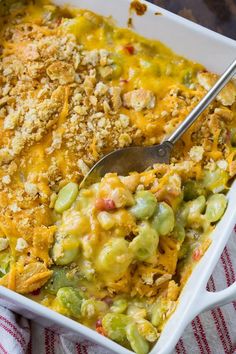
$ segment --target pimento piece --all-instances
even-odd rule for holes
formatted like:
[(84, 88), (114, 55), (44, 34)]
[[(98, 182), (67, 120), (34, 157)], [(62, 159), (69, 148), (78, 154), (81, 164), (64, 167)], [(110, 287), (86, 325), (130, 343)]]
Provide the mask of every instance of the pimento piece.
[(103, 300), (107, 305), (111, 306), (113, 303), (113, 302), (112, 298), (108, 297), (104, 297), (106, 298), (103, 298)]
[(104, 336), (106, 336), (106, 334), (104, 329), (101, 325), (101, 327), (97, 327), (96, 330), (96, 332)]
[(99, 318), (96, 322), (96, 329), (98, 327), (102, 327), (102, 320), (100, 319)]
[(30, 293), (31, 295), (35, 296), (39, 295), (41, 290), (39, 289), (41, 288), (39, 288), (35, 290)]
[(135, 54), (134, 53), (134, 49), (135, 50), (133, 45), (132, 44), (128, 44), (124, 46), (124, 50), (126, 51), (131, 55)]
[(105, 329), (103, 328), (101, 319), (98, 319), (96, 323), (96, 331), (100, 334), (104, 336), (106, 336)]
[(112, 199), (98, 198), (97, 200), (96, 198), (95, 205), (96, 209), (102, 211), (110, 211), (116, 209), (116, 207), (114, 201)]
[(199, 261), (200, 259), (203, 255), (203, 253), (201, 249), (199, 248), (198, 248), (194, 250), (192, 257), (194, 261)]

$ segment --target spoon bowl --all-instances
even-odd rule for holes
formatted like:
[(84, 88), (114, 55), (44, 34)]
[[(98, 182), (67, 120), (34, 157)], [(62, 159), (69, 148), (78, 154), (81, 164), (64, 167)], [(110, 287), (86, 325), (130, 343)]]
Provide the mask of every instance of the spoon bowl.
[(149, 167), (156, 163), (164, 163), (168, 164), (170, 161), (170, 156), (172, 148), (172, 142), (166, 141), (161, 144), (157, 145), (143, 147), (139, 146), (133, 146), (117, 150), (110, 153), (105, 156), (96, 163), (85, 177), (80, 186), (81, 187), (88, 186), (100, 180), (106, 173), (113, 172), (119, 175), (125, 176), (134, 171), (140, 172), (145, 170)]

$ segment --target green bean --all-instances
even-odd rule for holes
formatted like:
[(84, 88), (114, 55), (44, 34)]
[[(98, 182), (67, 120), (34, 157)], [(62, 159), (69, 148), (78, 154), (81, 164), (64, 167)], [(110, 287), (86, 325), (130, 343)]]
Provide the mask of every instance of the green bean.
[(167, 203), (163, 202), (161, 202), (156, 209), (155, 213), (152, 220), (152, 224), (153, 228), (157, 231), (159, 235), (163, 236), (167, 235), (173, 230), (175, 222), (175, 218), (174, 213), (172, 209)]
[(129, 323), (126, 328), (126, 332), (127, 338), (129, 342), (132, 349), (133, 349), (135, 353), (140, 354), (147, 354), (149, 350), (149, 345), (147, 341), (141, 336), (135, 323)]
[(155, 197), (151, 192), (147, 191), (138, 191), (135, 195), (135, 204), (134, 206), (130, 208), (130, 212), (138, 219), (144, 220), (150, 218), (153, 214), (156, 208), (157, 204), (156, 198)]
[(61, 189), (58, 194), (57, 200), (56, 200), (54, 208), (56, 212), (61, 213), (66, 210), (69, 209), (75, 200), (78, 194), (78, 186), (76, 183), (70, 182)]
[(158, 233), (151, 226), (148, 222), (144, 222), (146, 223), (141, 224), (139, 228), (139, 233), (131, 242), (129, 246), (130, 249), (134, 255), (137, 260), (142, 261), (148, 261), (148, 259), (156, 254), (156, 252), (159, 240)]
[(219, 220), (221, 220), (220, 219), (224, 213), (227, 205), (227, 200), (225, 195), (223, 194), (215, 194), (211, 196), (210, 196), (208, 200), (207, 201), (207, 206), (205, 215), (208, 221), (209, 220), (211, 222), (215, 222)]
[(121, 343), (125, 341), (126, 339), (126, 327), (130, 321), (129, 317), (123, 314), (112, 313), (108, 313), (103, 317), (102, 321), (102, 325), (109, 338), (116, 341)]
[(62, 306), (68, 310), (73, 317), (80, 318), (81, 314), (81, 307), (83, 298), (82, 293), (78, 290), (71, 287), (63, 287), (58, 290), (57, 294), (57, 298), (59, 302)]
[(114, 301), (112, 306), (111, 306), (110, 310), (115, 313), (124, 313), (126, 310), (128, 306), (128, 303), (126, 299), (118, 299)]

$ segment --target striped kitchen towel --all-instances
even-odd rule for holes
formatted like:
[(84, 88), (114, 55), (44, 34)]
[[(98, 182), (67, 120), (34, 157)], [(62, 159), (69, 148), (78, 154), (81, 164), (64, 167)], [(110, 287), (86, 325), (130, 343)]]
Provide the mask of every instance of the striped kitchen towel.
[[(48, 329), (40, 326), (36, 323), (28, 320), (0, 306), (0, 354), (85, 354), (111, 354), (111, 352), (88, 341), (79, 338), (76, 344)], [(228, 305), (209, 311), (196, 317), (186, 329), (182, 337), (178, 343), (173, 354), (231, 354), (236, 353), (236, 301)], [(208, 283), (208, 291), (215, 291), (221, 290), (236, 281), (236, 227), (217, 265), (215, 270)]]

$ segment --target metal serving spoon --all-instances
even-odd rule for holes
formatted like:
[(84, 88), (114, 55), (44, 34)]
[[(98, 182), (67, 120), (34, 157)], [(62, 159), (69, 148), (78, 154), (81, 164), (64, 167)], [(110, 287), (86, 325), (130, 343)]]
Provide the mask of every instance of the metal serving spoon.
[(156, 163), (169, 163), (171, 152), (173, 148), (173, 145), (186, 131), (195, 121), (199, 116), (215, 98), (218, 94), (230, 80), (233, 76), (236, 69), (236, 58), (215, 84), (185, 119), (169, 137), (169, 138), (158, 145), (148, 146), (145, 147), (139, 146), (128, 147), (111, 152), (98, 161), (90, 170), (81, 183), (80, 187), (84, 187), (96, 182), (108, 172), (115, 172), (119, 175), (125, 176), (126, 175), (133, 171), (141, 172)]

